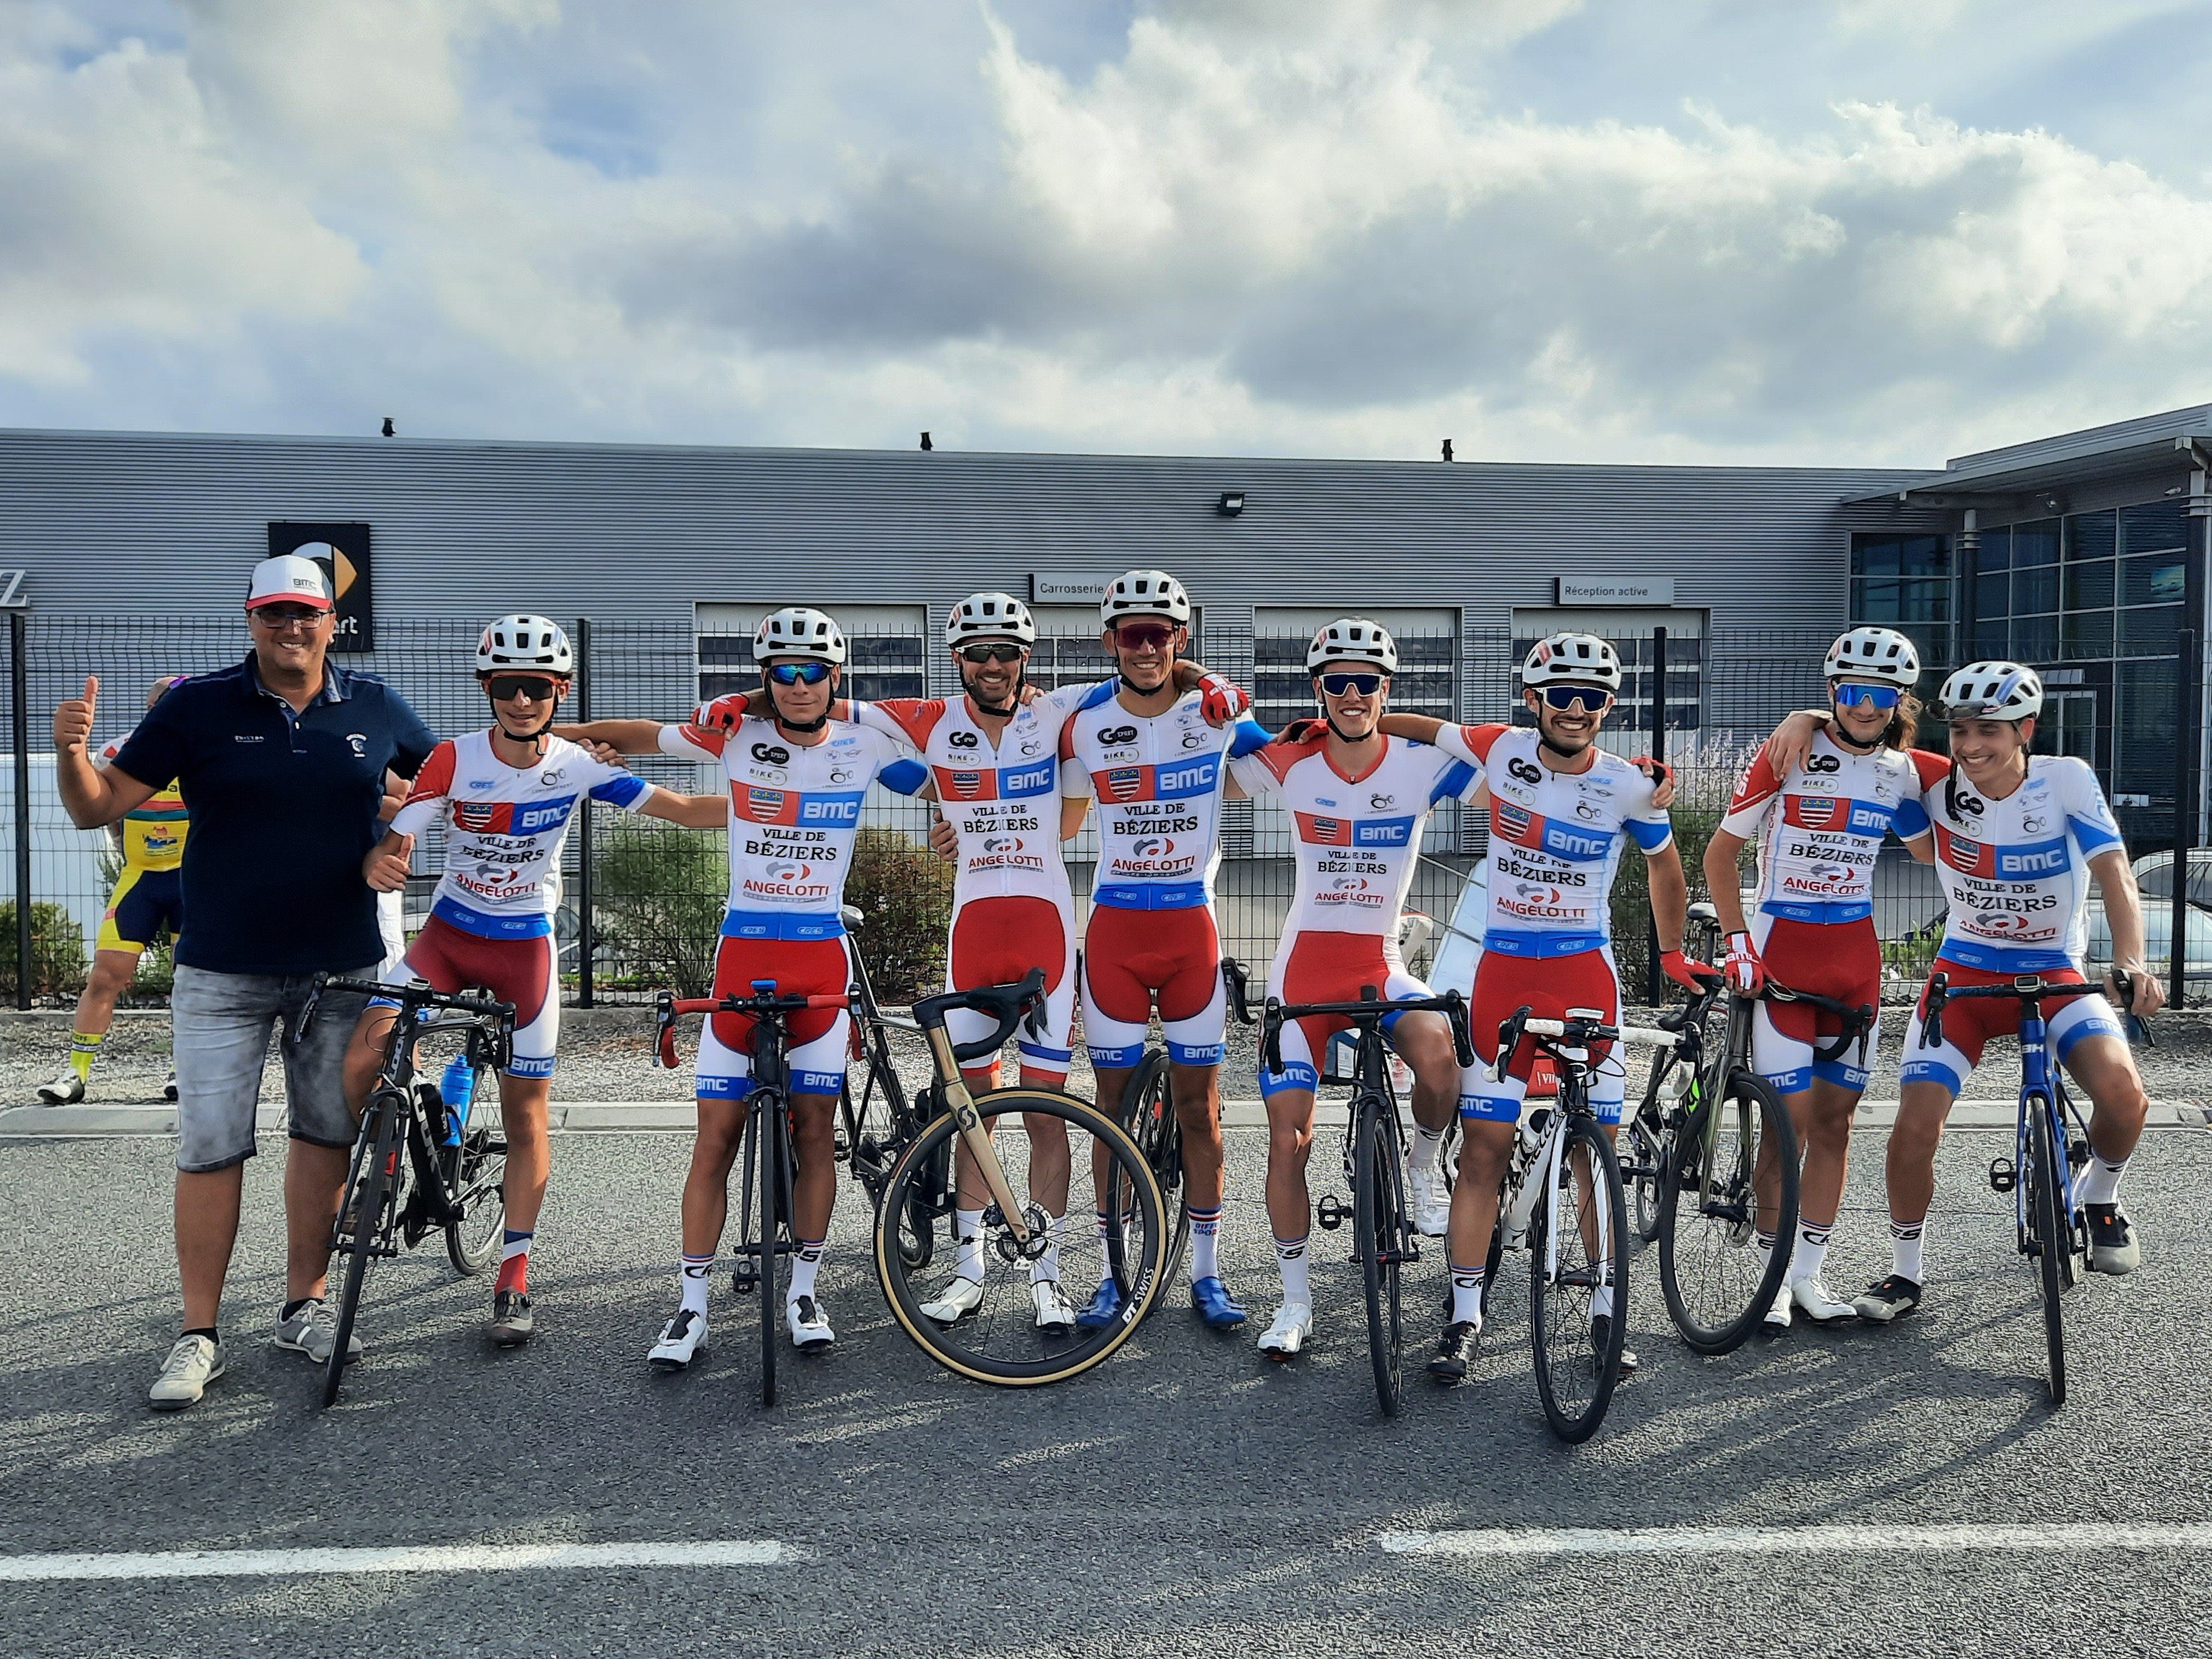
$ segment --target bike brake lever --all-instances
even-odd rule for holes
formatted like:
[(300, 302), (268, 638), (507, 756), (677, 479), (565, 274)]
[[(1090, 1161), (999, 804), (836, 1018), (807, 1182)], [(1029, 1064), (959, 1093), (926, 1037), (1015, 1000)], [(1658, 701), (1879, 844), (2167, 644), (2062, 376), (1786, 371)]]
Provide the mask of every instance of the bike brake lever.
[(1264, 1012), (1262, 1043), (1264, 1056), (1269, 1073), (1278, 1077), (1282, 1075), (1285, 1068), (1281, 1053), (1280, 1036), (1283, 1020), (1278, 999), (1269, 997)]
[(1452, 1034), (1455, 1059), (1462, 1070), (1469, 1069), (1476, 1064), (1479, 1057), (1473, 1043), (1467, 1003), (1457, 991), (1449, 993), (1447, 1016)]

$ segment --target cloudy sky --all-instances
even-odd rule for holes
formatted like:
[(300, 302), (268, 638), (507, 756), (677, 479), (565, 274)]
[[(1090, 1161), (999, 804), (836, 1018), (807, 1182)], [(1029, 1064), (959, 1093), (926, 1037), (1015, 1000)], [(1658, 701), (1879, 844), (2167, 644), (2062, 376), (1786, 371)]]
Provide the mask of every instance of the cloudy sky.
[(921, 428), (956, 447), (1429, 457), (1449, 434), (1463, 459), (1934, 462), (1966, 450), (2212, 398), (2212, 35), (2203, 0), (849, 0), (815, 7), (702, 0), (0, 0), (0, 425), (368, 434), (389, 413), (404, 434), (911, 447)]

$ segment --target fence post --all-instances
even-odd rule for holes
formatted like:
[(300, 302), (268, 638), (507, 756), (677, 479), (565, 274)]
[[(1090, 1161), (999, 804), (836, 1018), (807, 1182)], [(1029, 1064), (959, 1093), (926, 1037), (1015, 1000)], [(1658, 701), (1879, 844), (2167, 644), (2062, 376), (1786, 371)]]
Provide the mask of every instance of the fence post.
[(10, 611), (12, 714), (15, 776), (14, 827), (15, 837), (15, 878), (16, 919), (17, 1009), (28, 1010), (32, 1006), (33, 941), (31, 888), (32, 878), (27, 652), (26, 614), (19, 609)]
[(2196, 840), (2196, 720), (2200, 689), (2197, 629), (2185, 629), (2178, 634), (2177, 693), (2175, 744), (2176, 757), (2172, 829), (2173, 861), (2171, 875), (2170, 979), (2169, 1005), (2177, 1009), (2184, 1006), (2186, 985), (2189, 872), (2187, 857)]
[[(1655, 629), (1652, 636), (1652, 693), (1650, 700), (1650, 724), (1652, 758), (1663, 763), (1666, 757), (1665, 691), (1668, 630), (1662, 627)], [(1647, 908), (1650, 919), (1650, 938), (1647, 955), (1646, 1006), (1659, 1006), (1663, 988), (1655, 906), (1650, 904), (1650, 880), (1647, 870)]]
[[(577, 896), (579, 974), (578, 1006), (586, 1009), (594, 1006), (594, 867), (592, 799), (587, 793), (581, 794), (578, 828), (579, 877)], [(591, 624), (588, 617), (577, 619), (574, 635), (576, 718), (579, 722), (592, 720)]]

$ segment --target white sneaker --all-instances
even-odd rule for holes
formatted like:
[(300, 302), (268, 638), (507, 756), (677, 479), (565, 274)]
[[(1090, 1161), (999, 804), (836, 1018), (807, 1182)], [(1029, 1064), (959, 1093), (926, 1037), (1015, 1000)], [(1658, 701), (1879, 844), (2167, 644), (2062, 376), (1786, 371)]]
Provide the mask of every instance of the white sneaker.
[(1259, 1337), (1257, 1346), (1263, 1354), (1278, 1362), (1286, 1361), (1301, 1352), (1312, 1335), (1312, 1310), (1309, 1304), (1286, 1302), (1280, 1307), (1267, 1331)]
[(198, 1334), (180, 1337), (173, 1346), (149, 1395), (149, 1404), (156, 1410), (170, 1411), (182, 1409), (200, 1401), (207, 1385), (224, 1373), (224, 1358), (218, 1342)]
[(1791, 1328), (1795, 1304), (1790, 1285), (1786, 1283), (1778, 1290), (1771, 1305), (1762, 1319), (1761, 1328), (1767, 1335), (1779, 1335)]
[(1036, 1328), (1048, 1336), (1065, 1337), (1075, 1330), (1075, 1310), (1064, 1294), (1058, 1280), (1032, 1281), (1031, 1291), (1036, 1314)]
[(37, 1086), (36, 1094), (41, 1104), (54, 1106), (82, 1103), (86, 1097), (86, 1083), (71, 1068), (50, 1083)]
[(162, 1097), (166, 1102), (173, 1103), (179, 1099), (179, 1092), (175, 1072), (172, 1070), (167, 1074), (162, 1087)]
[(648, 1364), (657, 1370), (672, 1372), (686, 1368), (695, 1357), (708, 1349), (708, 1324), (704, 1313), (685, 1308), (665, 1323), (648, 1354)]
[(940, 1325), (951, 1326), (975, 1311), (984, 1300), (984, 1285), (978, 1280), (956, 1273), (933, 1299), (921, 1305), (921, 1310), (924, 1316)]
[(1840, 1300), (1815, 1276), (1793, 1281), (1787, 1289), (1797, 1309), (1815, 1323), (1823, 1324), (1857, 1318), (1855, 1304)]
[(1407, 1171), (1408, 1189), (1414, 1227), (1420, 1235), (1430, 1237), (1444, 1237), (1449, 1227), (1450, 1196), (1440, 1170), (1413, 1168)]
[[(317, 1364), (326, 1363), (335, 1345), (336, 1318), (322, 1298), (311, 1298), (303, 1303), (289, 1318), (280, 1315), (273, 1340), (275, 1347), (303, 1354)], [(357, 1333), (349, 1337), (348, 1357), (349, 1362), (362, 1354), (364, 1349)]]
[(835, 1341), (835, 1334), (825, 1311), (814, 1296), (800, 1296), (787, 1303), (787, 1323), (793, 1346), (801, 1350), (826, 1346)]

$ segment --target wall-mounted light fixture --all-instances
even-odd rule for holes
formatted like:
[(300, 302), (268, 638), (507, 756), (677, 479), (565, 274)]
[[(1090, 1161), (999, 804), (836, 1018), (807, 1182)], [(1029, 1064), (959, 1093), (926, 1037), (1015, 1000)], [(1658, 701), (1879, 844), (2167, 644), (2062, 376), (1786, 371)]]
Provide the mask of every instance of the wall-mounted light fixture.
[(1218, 499), (1218, 510), (1223, 516), (1232, 517), (1240, 515), (1245, 507), (1246, 494), (1241, 490), (1223, 491)]

